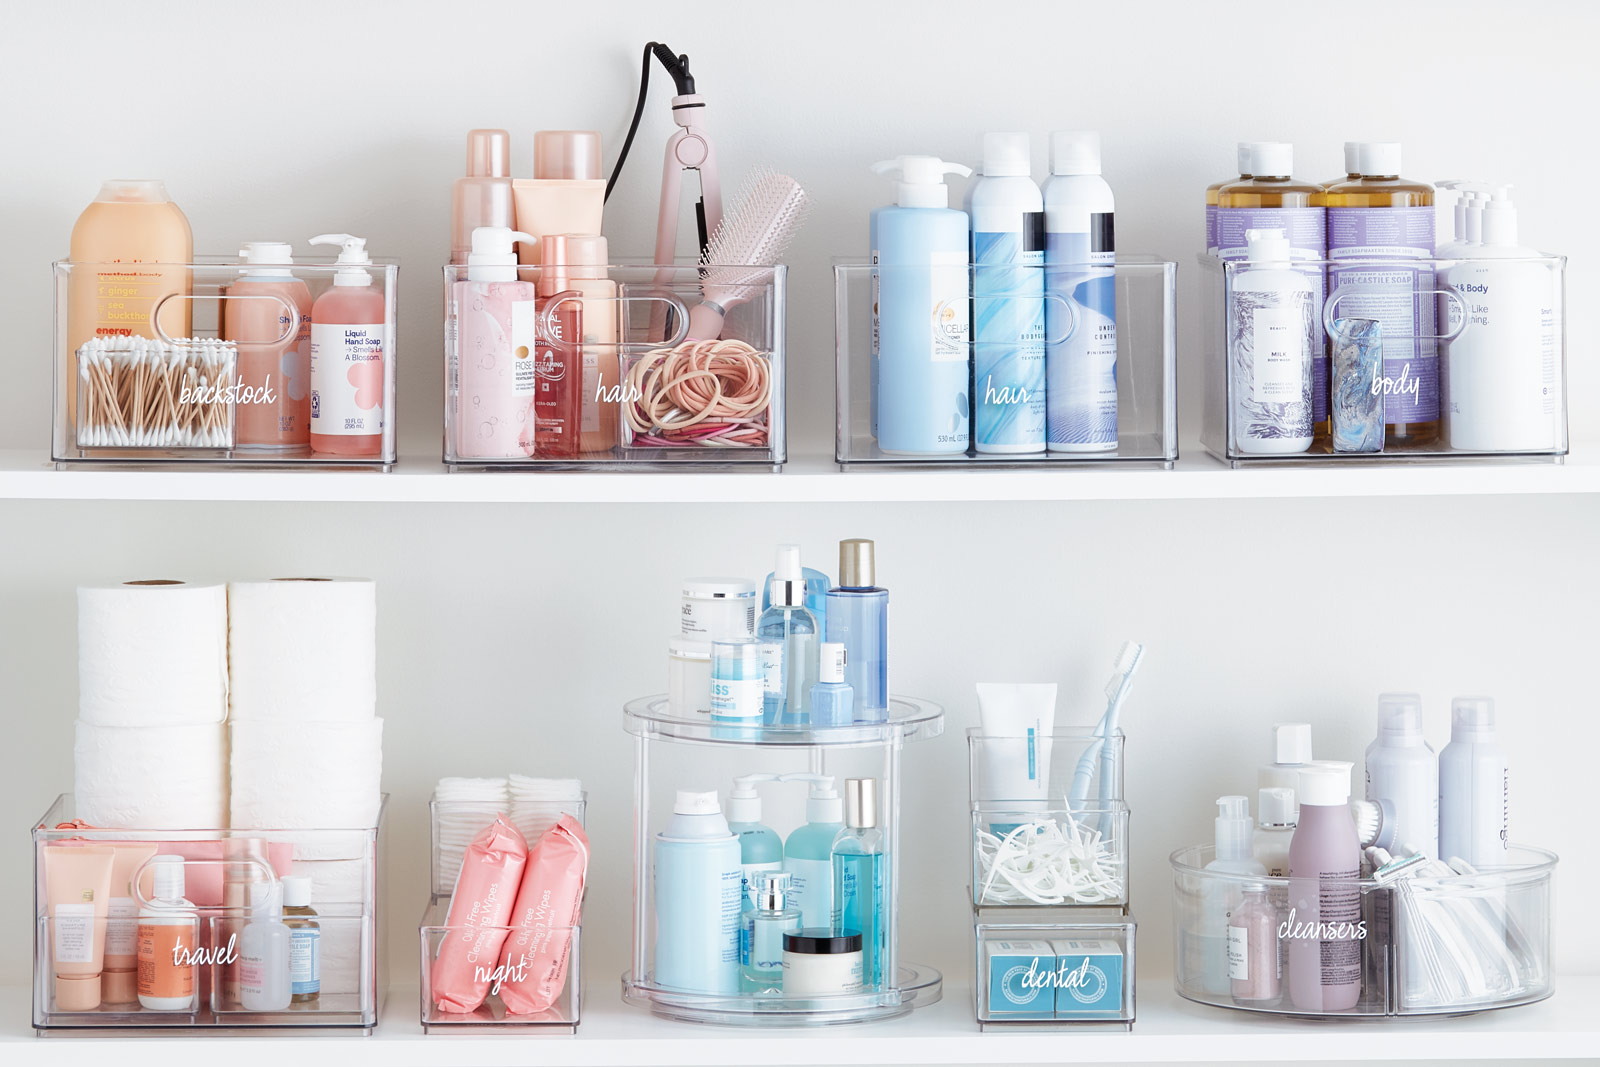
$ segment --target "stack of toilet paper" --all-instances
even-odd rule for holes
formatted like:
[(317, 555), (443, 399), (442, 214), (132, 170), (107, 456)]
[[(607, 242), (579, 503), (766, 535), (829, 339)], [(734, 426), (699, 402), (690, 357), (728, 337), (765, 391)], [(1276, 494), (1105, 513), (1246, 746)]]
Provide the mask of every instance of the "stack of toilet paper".
[(228, 707), (227, 603), (225, 586), (158, 579), (79, 588), (78, 593), (79, 707), (74, 750), (76, 817), (96, 827), (161, 830), (222, 828), (227, 825), (227, 748), (224, 721)]

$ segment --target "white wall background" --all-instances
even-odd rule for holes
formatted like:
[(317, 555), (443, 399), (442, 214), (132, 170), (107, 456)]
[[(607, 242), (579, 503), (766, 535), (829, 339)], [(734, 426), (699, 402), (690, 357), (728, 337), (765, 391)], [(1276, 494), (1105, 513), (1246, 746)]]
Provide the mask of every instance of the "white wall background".
[[(773, 542), (794, 539), (831, 572), (837, 538), (876, 536), (894, 605), (896, 686), (949, 706), (948, 737), (907, 753), (905, 948), (913, 957), (962, 968), (968, 945), (962, 727), (975, 724), (974, 680), (1059, 679), (1064, 716), (1087, 722), (1119, 642), (1135, 636), (1151, 647), (1127, 720), (1142, 967), (1160, 971), (1170, 958), (1165, 854), (1208, 833), (1214, 796), (1252, 788), (1272, 720), (1305, 717), (1316, 723), (1319, 754), (1357, 758), (1372, 729), (1374, 695), (1383, 688), (1421, 689), (1434, 743), (1443, 743), (1450, 695), (1485, 691), (1499, 698), (1515, 769), (1515, 836), (1562, 852), (1561, 895), (1580, 901), (1600, 877), (1592, 818), (1579, 793), (1600, 740), (1588, 665), (1598, 637), (1593, 498), (1027, 504), (1021, 505), (472, 507), (0, 502), (0, 701), (9, 742), (0, 787), (0, 982), (23, 983), (29, 946), (26, 826), (70, 780), (75, 688), (74, 585), (103, 578), (353, 573), (380, 579), (380, 674), (391, 807), (391, 946), (402, 977), (426, 886), (426, 796), (438, 775), (524, 771), (586, 779), (596, 848), (587, 958), (593, 995), (607, 995), (624, 964), (630, 857), (630, 750), (618, 713), (623, 699), (660, 688), (678, 577), (698, 572), (766, 573)], [(1048, 129), (1099, 127), (1124, 250), (1157, 252), (1179, 261), (1182, 316), (1191, 324), (1203, 186), (1229, 173), (1236, 139), (1292, 139), (1303, 178), (1337, 174), (1344, 138), (1402, 139), (1408, 175), (1515, 181), (1526, 243), (1573, 255), (1569, 332), (1574, 439), (1600, 430), (1600, 382), (1589, 359), (1598, 313), (1586, 300), (1600, 225), (1582, 198), (1600, 151), (1574, 120), (1595, 99), (1600, 10), (1589, 4), (1394, 3), (1379, 21), (1285, 0), (1254, 22), (1207, 4), (760, 4), (284, 3), (268, 5), (173, 3), (8, 6), (0, 26), (0, 280), (11, 385), (0, 405), (0, 447), (45, 451), (49, 384), (49, 260), (64, 255), (71, 223), (105, 177), (161, 176), (193, 223), (198, 251), (347, 228), (403, 262), (400, 428), (410, 454), (436, 455), (440, 407), (438, 275), (466, 128), (510, 128), (516, 173), (527, 174), (537, 128), (599, 127), (615, 152), (632, 109), (641, 43), (654, 36), (691, 55), (730, 186), (756, 161), (790, 171), (818, 203), (792, 257), (791, 447), (821, 454), (831, 431), (831, 256), (864, 252), (865, 213), (891, 194), (866, 164), (912, 150), (972, 161), (985, 128), (1031, 129), (1040, 168)], [(660, 79), (606, 226), (617, 253), (649, 252), (670, 83)], [(1600, 934), (1570, 905), (1556, 941), (1561, 971), (1600, 972)], [(1199, 378), (1186, 350), (1183, 413), (1192, 434)]]

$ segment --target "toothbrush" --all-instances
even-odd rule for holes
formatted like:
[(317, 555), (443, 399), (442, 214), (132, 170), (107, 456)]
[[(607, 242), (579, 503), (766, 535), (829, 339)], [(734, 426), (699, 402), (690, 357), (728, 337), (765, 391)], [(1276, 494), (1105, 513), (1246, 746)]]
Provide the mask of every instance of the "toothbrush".
[(1131, 688), (1132, 678), (1142, 660), (1144, 649), (1140, 643), (1129, 641), (1122, 646), (1111, 678), (1105, 687), (1109, 705), (1095, 729), (1096, 739), (1086, 747), (1077, 765), (1071, 788), (1070, 799), (1074, 806), (1081, 806), (1087, 799), (1096, 758), (1100, 758), (1101, 768), (1097, 797), (1102, 802), (1111, 801), (1110, 784), (1117, 768), (1116, 748), (1104, 744), (1104, 738), (1115, 736), (1118, 730), (1121, 708)]

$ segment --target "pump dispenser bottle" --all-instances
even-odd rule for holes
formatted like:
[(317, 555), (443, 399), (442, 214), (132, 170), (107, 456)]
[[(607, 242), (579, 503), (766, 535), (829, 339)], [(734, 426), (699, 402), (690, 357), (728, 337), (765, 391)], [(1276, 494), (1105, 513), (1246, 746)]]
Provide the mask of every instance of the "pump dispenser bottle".
[(1366, 749), (1365, 799), (1383, 803), (1392, 814), (1394, 840), (1401, 845), (1435, 858), (1438, 847), (1438, 760), (1423, 738), (1420, 696), (1409, 693), (1384, 693), (1379, 698), (1377, 738)]
[(1045, 248), (1043, 200), (1038, 186), (1032, 181), (1029, 139), (1026, 133), (986, 133), (983, 138), (982, 174), (969, 185), (964, 205), (971, 216), (973, 395), (972, 445), (978, 453), (1024, 453), (1045, 450), (1046, 385), (1044, 280)]
[(871, 263), (881, 269), (874, 272), (871, 361), (873, 426), (880, 450), (908, 454), (966, 453), (970, 436), (969, 386), (971, 373), (968, 215), (948, 207), (948, 189), (943, 183), (944, 174), (970, 175), (970, 168), (929, 156), (903, 156), (873, 165), (876, 175), (899, 175), (896, 203), (873, 211), (870, 223)]
[(1290, 243), (1282, 229), (1246, 230), (1247, 266), (1236, 273), (1227, 312), (1236, 447), (1241, 453), (1282, 454), (1307, 451), (1313, 443), (1314, 372), (1317, 364), (1316, 291), (1304, 272), (1292, 268)]
[[(1204, 888), (1202, 924), (1204, 983), (1207, 990), (1220, 995), (1229, 995), (1231, 991), (1227, 952), (1229, 914), (1242, 903), (1242, 891), (1247, 882), (1230, 879), (1207, 879)], [(1207, 870), (1236, 875), (1265, 875), (1267, 869), (1253, 856), (1252, 841), (1254, 824), (1249, 814), (1249, 798), (1242, 796), (1225, 796), (1217, 799), (1218, 813), (1215, 819), (1215, 857), (1207, 866)]]
[(1114, 451), (1118, 443), (1118, 416), (1114, 206), (1112, 190), (1101, 175), (1100, 136), (1094, 131), (1054, 131), (1051, 136), (1051, 176), (1044, 184), (1047, 288), (1052, 298), (1046, 302), (1046, 389), (1049, 451), (1070, 453)]
[(315, 452), (362, 458), (376, 458), (382, 455), (388, 351), (384, 293), (373, 286), (370, 273), (362, 267), (371, 263), (365, 239), (347, 234), (324, 234), (309, 239), (312, 245), (338, 245), (340, 249), (333, 285), (316, 299), (312, 309), (310, 356), (310, 443)]
[(811, 783), (806, 806), (807, 823), (791, 832), (784, 846), (784, 869), (793, 876), (791, 902), (803, 911), (805, 927), (829, 927), (834, 915), (832, 855), (834, 841), (843, 827), (843, 805), (833, 777), (803, 772), (781, 775), (780, 781), (807, 781)]
[(472, 250), (473, 232), (480, 227), (514, 228), (509, 133), (502, 129), (475, 129), (468, 132), (467, 156), (465, 176), (454, 181), (452, 192), (451, 239), (451, 264), (467, 263)]
[(1360, 288), (1341, 299), (1332, 313), (1337, 317), (1378, 319), (1384, 346), (1383, 361), (1386, 447), (1402, 448), (1432, 442), (1439, 433), (1439, 382), (1436, 307), (1428, 292), (1436, 288), (1432, 268), (1385, 267), (1380, 276), (1369, 261), (1417, 259), (1433, 256), (1435, 247), (1433, 188), (1426, 183), (1400, 178), (1401, 144), (1393, 142), (1364, 142), (1357, 144), (1359, 179), (1336, 184), (1326, 191), (1329, 260), (1357, 259), (1367, 261), (1365, 266), (1329, 269), (1329, 289), (1336, 292), (1342, 283), (1359, 282)]
[(872, 540), (848, 539), (840, 542), (840, 585), (828, 592), (827, 641), (845, 645), (845, 680), (853, 690), (856, 722), (882, 722), (888, 719), (887, 648), (889, 591), (875, 585), (875, 546)]
[(756, 635), (762, 646), (764, 678), (764, 719), (767, 725), (804, 725), (808, 723), (810, 691), (817, 679), (819, 634), (816, 620), (805, 607), (806, 589), (800, 561), (799, 545), (780, 545), (769, 590), (772, 606), (766, 609), (758, 621)]
[(838, 832), (832, 845), (833, 909), (832, 927), (836, 930), (859, 932), (862, 936), (864, 987), (869, 990), (881, 988), (884, 982), (883, 969), (887, 953), (885, 912), (886, 866), (884, 835), (878, 824), (878, 780), (871, 778), (851, 778), (846, 780), (845, 828)]
[(1234, 183), (1248, 181), (1252, 176), (1249, 171), (1250, 165), (1250, 153), (1253, 142), (1237, 142), (1237, 168), (1239, 172), (1237, 176), (1213, 183), (1205, 189), (1206, 216), (1206, 249), (1209, 254), (1216, 255), (1219, 251), (1218, 240), (1217, 217), (1219, 193), (1223, 187)]
[(284, 242), (246, 242), (238, 253), (246, 265), (223, 297), (223, 337), (237, 343), (237, 360), (235, 405), (236, 447), (242, 450), (288, 451), (305, 447), (309, 442), (309, 368), (313, 302), (307, 284), (292, 274), (292, 246)]
[(729, 794), (727, 809), (729, 828), (737, 837), (740, 845), (743, 889), (745, 895), (743, 910), (748, 911), (756, 907), (762, 874), (782, 869), (783, 842), (777, 833), (762, 822), (762, 803), (757, 787), (758, 782), (778, 780), (775, 774), (755, 773), (734, 778), (734, 789)]
[(1507, 863), (1509, 784), (1505, 755), (1497, 741), (1493, 702), (1487, 698), (1455, 698), (1452, 702), (1451, 740), (1439, 757), (1440, 858), (1445, 860), (1462, 859), (1476, 867), (1493, 867)]
[(1310, 765), (1300, 770), (1300, 815), (1290, 849), (1290, 912), (1282, 926), (1288, 943), (1290, 997), (1295, 1008), (1303, 1012), (1349, 1011), (1359, 1000), (1362, 970), (1361, 905), (1359, 884), (1360, 848), (1349, 804), (1351, 763), (1328, 762)]
[[(1292, 176), (1293, 146), (1287, 143), (1263, 142), (1250, 145), (1250, 178), (1224, 186), (1218, 193), (1218, 255), (1225, 260), (1236, 260), (1248, 257), (1248, 230), (1280, 229), (1288, 239), (1292, 260), (1323, 260), (1327, 254), (1327, 236), (1323, 189), (1319, 185), (1296, 181)], [(1330, 363), (1324, 348), (1326, 335), (1321, 314), (1326, 281), (1321, 267), (1298, 267), (1311, 290), (1314, 313), (1312, 329), (1312, 416), (1316, 437), (1325, 439), (1328, 433)]]
[(456, 330), (457, 343), (446, 347), (454, 359), (447, 369), (449, 401), (454, 405), (453, 422), (455, 454), (462, 459), (518, 459), (536, 454), (532, 414), (538, 380), (535, 371), (538, 328), (536, 289), (532, 282), (519, 280), (514, 241), (528, 239), (527, 235), (504, 227), (484, 226), (472, 231), (472, 251), (467, 257), (467, 280), (454, 282), (453, 317), (447, 320), (447, 328)]

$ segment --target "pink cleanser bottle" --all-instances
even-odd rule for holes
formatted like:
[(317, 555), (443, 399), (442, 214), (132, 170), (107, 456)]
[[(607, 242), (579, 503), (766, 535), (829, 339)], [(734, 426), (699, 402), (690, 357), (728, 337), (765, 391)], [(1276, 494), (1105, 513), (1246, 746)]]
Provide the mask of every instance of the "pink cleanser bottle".
[(535, 455), (535, 425), (533, 411), (539, 381), (537, 373), (537, 292), (533, 282), (519, 280), (514, 241), (532, 241), (527, 234), (501, 226), (484, 226), (473, 229), (465, 281), (455, 281), (447, 330), (454, 333), (449, 369), (449, 401), (453, 407), (454, 455), (462, 459), (521, 459)]
[(1364, 931), (1362, 924), (1359, 878), (1360, 844), (1349, 804), (1352, 763), (1328, 761), (1311, 764), (1300, 768), (1299, 820), (1289, 847), (1289, 911), (1278, 931), (1288, 942), (1290, 1000), (1300, 1012), (1339, 1012), (1353, 1010), (1360, 996)]
[(309, 240), (312, 245), (332, 244), (341, 246), (333, 286), (317, 297), (312, 309), (310, 369), (311, 400), (310, 445), (315, 452), (350, 457), (381, 458), (383, 446), (388, 353), (386, 349), (387, 323), (384, 293), (372, 285), (371, 274), (360, 265), (371, 263), (363, 239), (346, 234), (323, 234)]

